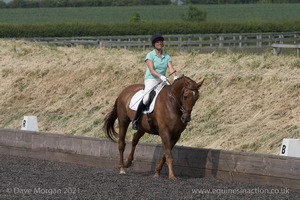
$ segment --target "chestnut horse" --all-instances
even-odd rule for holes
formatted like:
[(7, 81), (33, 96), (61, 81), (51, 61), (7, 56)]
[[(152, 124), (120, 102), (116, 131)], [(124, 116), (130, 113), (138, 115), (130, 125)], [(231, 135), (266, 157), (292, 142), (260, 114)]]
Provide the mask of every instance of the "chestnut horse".
[[(173, 159), (171, 151), (174, 146), (179, 139), (183, 131), (191, 119), (191, 115), (192, 109), (199, 97), (199, 89), (203, 83), (204, 79), (197, 83), (191, 79), (185, 76), (183, 76), (175, 80), (173, 84), (164, 86), (156, 100), (156, 104), (154, 110), (150, 115), (152, 119), (159, 136), (161, 137), (164, 153), (161, 159), (155, 169), (155, 177), (160, 177), (160, 172), (165, 162), (167, 163), (169, 174), (169, 179), (176, 179), (173, 170)], [(106, 116), (103, 128), (110, 139), (114, 141), (118, 138), (119, 151), (120, 157), (119, 164), (120, 170), (120, 174), (125, 174), (125, 168), (130, 167), (134, 158), (134, 154), (136, 146), (145, 132), (152, 134), (156, 134), (148, 123), (146, 114), (143, 114), (139, 120), (139, 128), (133, 137), (131, 151), (125, 165), (124, 162), (125, 138), (128, 127), (136, 112), (129, 108), (129, 106), (131, 99), (136, 92), (143, 89), (144, 85), (140, 84), (135, 84), (127, 87), (122, 91), (116, 100), (112, 111)], [(116, 119), (118, 119), (119, 129), (119, 133), (115, 132), (114, 125)]]

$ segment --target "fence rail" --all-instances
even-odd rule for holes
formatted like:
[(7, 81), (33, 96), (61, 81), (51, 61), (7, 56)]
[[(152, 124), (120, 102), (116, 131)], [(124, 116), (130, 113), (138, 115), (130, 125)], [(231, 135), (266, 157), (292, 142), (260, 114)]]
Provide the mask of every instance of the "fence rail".
[(278, 44), (274, 43), (276, 44), (272, 44), (273, 52), (273, 54), (278, 55), (281, 53), (281, 49), (283, 48), (290, 49), (296, 49), (297, 55), (298, 58), (300, 54), (300, 45), (298, 44)]
[[(300, 32), (290, 32), (286, 33), (252, 33), (230, 34), (198, 34), (176, 35), (164, 35), (165, 39), (165, 47), (174, 47), (182, 50), (205, 49), (230, 49), (234, 48), (241, 49), (266, 48), (272, 47), (272, 44), (300, 44)], [(77, 45), (83, 45), (94, 46), (104, 48), (115, 48), (138, 49), (146, 49), (151, 48), (150, 35), (137, 35), (135, 36), (110, 36), (88, 37), (72, 37), (68, 38), (64, 37), (44, 38), (25, 38), (25, 40), (35, 42), (46, 44), (61, 45), (66, 45), (70, 46)]]

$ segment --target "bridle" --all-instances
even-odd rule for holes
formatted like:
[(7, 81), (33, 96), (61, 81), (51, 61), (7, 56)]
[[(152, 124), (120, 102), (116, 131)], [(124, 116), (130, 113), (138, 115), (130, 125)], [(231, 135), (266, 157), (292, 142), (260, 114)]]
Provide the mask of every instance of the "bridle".
[[(176, 97), (174, 93), (173, 94), (172, 89), (170, 89), (170, 93), (169, 96), (173, 98), (180, 109), (181, 113), (182, 112), (181, 120), (183, 123), (187, 123), (186, 122), (183, 116), (186, 114), (191, 115), (192, 110), (193, 109), (189, 110), (184, 107), (184, 105), (182, 105)], [(194, 94), (195, 92), (196, 91), (193, 91), (197, 89), (192, 89), (188, 88), (185, 86), (181, 89), (183, 90), (185, 89), (193, 92)], [(180, 98), (183, 100), (184, 96), (183, 93)]]

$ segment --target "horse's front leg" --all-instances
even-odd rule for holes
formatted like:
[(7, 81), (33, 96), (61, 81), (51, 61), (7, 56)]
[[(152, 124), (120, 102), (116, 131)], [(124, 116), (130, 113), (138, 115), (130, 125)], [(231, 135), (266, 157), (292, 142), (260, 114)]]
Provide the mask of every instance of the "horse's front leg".
[(125, 165), (126, 168), (130, 167), (132, 164), (132, 162), (134, 158), (134, 153), (137, 145), (140, 139), (145, 133), (145, 132), (139, 130), (134, 134), (132, 142), (132, 146), (131, 151), (128, 157), (127, 161)]
[(154, 177), (160, 177), (160, 173), (163, 166), (166, 160), (165, 154), (163, 152), (163, 155), (161, 159), (157, 165), (156, 165)]
[(169, 175), (169, 179), (171, 180), (175, 180), (176, 178), (174, 174), (173, 167), (173, 157), (171, 152), (171, 148), (164, 148), (165, 153), (166, 161), (168, 167)]
[(160, 176), (160, 172), (164, 163), (166, 162), (168, 167), (169, 175), (169, 179), (171, 180), (175, 180), (176, 178), (174, 174), (173, 165), (173, 158), (172, 153), (171, 151), (174, 146), (178, 140), (180, 138), (178, 137), (171, 139), (169, 135), (164, 135), (166, 136), (161, 136), (162, 140), (164, 153), (162, 158), (158, 164), (156, 168), (155, 177), (159, 177)]

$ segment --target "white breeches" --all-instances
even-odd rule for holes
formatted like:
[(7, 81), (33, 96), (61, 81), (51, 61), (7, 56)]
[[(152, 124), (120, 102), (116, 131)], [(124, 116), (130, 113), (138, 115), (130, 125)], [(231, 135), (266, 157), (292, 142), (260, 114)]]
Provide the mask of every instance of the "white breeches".
[(145, 87), (144, 90), (143, 104), (146, 105), (148, 103), (149, 99), (149, 95), (152, 89), (162, 81), (159, 79), (146, 79), (144, 82)]

